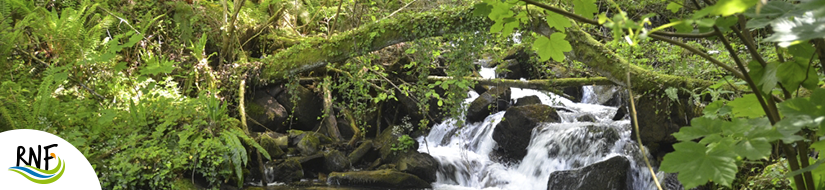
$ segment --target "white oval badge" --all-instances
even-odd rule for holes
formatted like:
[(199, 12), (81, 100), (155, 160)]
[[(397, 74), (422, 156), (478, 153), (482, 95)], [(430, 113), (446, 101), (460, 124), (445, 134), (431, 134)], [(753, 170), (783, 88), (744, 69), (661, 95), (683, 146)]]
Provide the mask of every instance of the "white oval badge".
[(47, 189), (51, 190), (58, 189), (101, 189), (100, 183), (92, 166), (80, 151), (67, 141), (50, 133), (37, 130), (25, 129), (18, 129), (0, 133), (0, 168), (5, 169), (0, 171), (0, 189)]

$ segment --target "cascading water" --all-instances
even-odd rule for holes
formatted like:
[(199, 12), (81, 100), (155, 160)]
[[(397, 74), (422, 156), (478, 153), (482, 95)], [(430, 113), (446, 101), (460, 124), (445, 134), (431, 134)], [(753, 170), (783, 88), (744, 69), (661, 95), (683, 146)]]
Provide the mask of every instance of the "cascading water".
[[(637, 144), (630, 137), (631, 129), (629, 120), (612, 121), (612, 117), (618, 108), (585, 103), (576, 103), (554, 94), (528, 89), (512, 88), (511, 98), (515, 100), (521, 97), (536, 95), (540, 97), (542, 103), (555, 107), (562, 107), (570, 111), (558, 111), (561, 123), (544, 123), (533, 129), (527, 149), (527, 155), (518, 162), (513, 164), (502, 163), (490, 157), (496, 147), (496, 143), (492, 137), (494, 128), (504, 116), (504, 111), (492, 114), (483, 121), (476, 123), (465, 123), (463, 127), (459, 127), (456, 120), (449, 119), (442, 123), (434, 126), (428, 135), (417, 139), (424, 145), (424, 139), (429, 146), (420, 146), (419, 152), (427, 152), (437, 159), (441, 166), (437, 174), (437, 182), (433, 185), (435, 189), (547, 189), (548, 178), (552, 172), (579, 168), (617, 156), (625, 156), (630, 162), (629, 178), (627, 182), (631, 189), (655, 189), (650, 178), (650, 174), (641, 159)], [(588, 102), (596, 103), (603, 98), (593, 92), (593, 87), (583, 89)], [(484, 78), (494, 78), (494, 69), (483, 68), (481, 73)], [(470, 90), (465, 103), (471, 102), (480, 95)], [(593, 116), (593, 121), (578, 121), (585, 115)]]

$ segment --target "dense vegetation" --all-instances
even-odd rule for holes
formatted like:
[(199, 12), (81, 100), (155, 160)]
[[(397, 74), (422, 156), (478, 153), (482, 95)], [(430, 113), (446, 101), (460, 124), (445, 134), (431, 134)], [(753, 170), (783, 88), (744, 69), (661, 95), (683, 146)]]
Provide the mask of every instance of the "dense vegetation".
[[(0, 0), (0, 131), (25, 128), (43, 130), (63, 137), (85, 153), (106, 189), (187, 189), (187, 181), (197, 175), (207, 187), (242, 186), (256, 159), (275, 160), (260, 144), (256, 132), (272, 130), (283, 133), (312, 120), (307, 128), (327, 134), (338, 146), (351, 148), (362, 139), (376, 137), (390, 125), (400, 125), (411, 135), (450, 117), (460, 117), (466, 90), (484, 85), (524, 85), (510, 80), (479, 80), (478, 59), (506, 68), (505, 57), (525, 54), (527, 79), (538, 82), (527, 86), (558, 92), (560, 87), (608, 83), (631, 89), (634, 93), (697, 107), (702, 115), (673, 135), (679, 141), (661, 161), (660, 170), (679, 174), (679, 180), (688, 188), (703, 185), (718, 188), (771, 188), (820, 189), (825, 187), (825, 159), (818, 155), (825, 147), (825, 76), (825, 1), (692, 0), (680, 1), (643, 0), (639, 1), (551, 0), (418, 1), (242, 0), (169, 0), (147, 1), (117, 0), (48, 1), (42, 0)], [(311, 96), (289, 96), (290, 103), (281, 102), (291, 113), (275, 127), (263, 125), (248, 115), (263, 115), (251, 102), (253, 92), (274, 86), (282, 86), (290, 95), (308, 91), (324, 104), (318, 117), (296, 111)], [(396, 152), (413, 148), (413, 139), (404, 134), (392, 148)], [(385, 110), (402, 110), (404, 117), (383, 122)], [(355, 134), (347, 139), (337, 133), (339, 126), (350, 126)], [(641, 107), (659, 112), (658, 107)]]

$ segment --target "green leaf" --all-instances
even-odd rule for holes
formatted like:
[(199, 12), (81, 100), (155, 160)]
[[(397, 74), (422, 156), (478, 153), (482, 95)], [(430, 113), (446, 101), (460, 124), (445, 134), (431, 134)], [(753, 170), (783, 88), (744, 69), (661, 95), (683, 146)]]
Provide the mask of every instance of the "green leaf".
[[(673, 27), (677, 32), (684, 33), (690, 33), (692, 32), (694, 28), (692, 24), (693, 22), (693, 20), (684, 20), (681, 24), (675, 25)], [(671, 22), (675, 22), (680, 20), (671, 20)]]
[(63, 81), (67, 80), (68, 76), (68, 73), (64, 72), (61, 72), (54, 74), (54, 82), (58, 84), (62, 83)]
[(474, 5), (473, 15), (476, 16), (487, 16), (491, 13), (492, 9), (492, 7), (491, 5), (484, 2), (482, 2)]
[(98, 124), (102, 124), (101, 125), (108, 123), (111, 123), (114, 119), (115, 115), (116, 117), (117, 113), (110, 109), (106, 109), (101, 111), (101, 117), (97, 119)]
[(771, 152), (771, 145), (766, 138), (755, 138), (753, 139), (744, 139), (735, 144), (732, 149), (733, 149), (735, 153), (741, 156), (751, 160), (756, 160), (768, 158)]
[(683, 6), (684, 5), (682, 5), (674, 2), (670, 2), (670, 4), (669, 2), (666, 8), (667, 9), (673, 12), (674, 13), (678, 12)]
[(597, 13), (598, 12), (598, 8), (595, 2), (595, 0), (573, 0), (573, 2), (575, 13), (589, 19), (593, 18), (593, 15)]
[(677, 101), (677, 103), (679, 102), (679, 98), (677, 93), (678, 91), (678, 89), (674, 87), (670, 87), (666, 89), (665, 88), (665, 92), (669, 99)]
[(789, 61), (779, 64), (777, 72), (777, 76), (779, 81), (783, 84), (786, 89), (792, 91), (796, 91), (799, 87), (801, 85), (806, 88), (811, 89), (815, 89), (818, 82), (818, 76), (812, 67), (809, 67), (808, 62), (803, 62), (796, 60), (792, 61)]
[(558, 32), (552, 33), (549, 39), (543, 36), (539, 36), (533, 44), (533, 48), (537, 53), (540, 57), (540, 61), (546, 61), (552, 58), (556, 61), (560, 62), (564, 60), (564, 52), (568, 52), (572, 50), (572, 47), (569, 42), (565, 40), (566, 34)]
[(714, 119), (702, 117), (698, 117), (691, 120), (691, 127), (682, 127), (679, 132), (673, 134), (676, 139), (680, 141), (690, 141), (702, 137), (713, 134), (721, 133), (724, 126), (726, 122), (720, 119)]
[(711, 27), (715, 24), (716, 20), (715, 19), (707, 18), (705, 19), (700, 19), (695, 21), (696, 25), (702, 27)]
[(719, 184), (729, 187), (735, 176), (737, 169), (735, 162), (736, 155), (729, 150), (721, 149), (710, 150), (706, 147), (700, 144), (690, 141), (678, 143), (673, 145), (675, 151), (665, 155), (660, 170), (671, 173), (679, 173), (678, 179), (684, 186), (686, 190), (706, 183), (710, 180)]
[(714, 5), (715, 9), (712, 13), (716, 15), (727, 16), (739, 13), (745, 12), (749, 8), (755, 5), (759, 0), (720, 0)]
[(558, 31), (564, 31), (566, 27), (568, 27), (572, 26), (569, 20), (565, 17), (559, 14), (550, 11), (546, 11), (544, 12), (548, 15), (545, 18), (547, 23), (549, 27), (554, 28)]
[(793, 55), (794, 60), (807, 63), (814, 55), (815, 51), (815, 49), (812, 45), (812, 44), (807, 42), (803, 42), (803, 43), (796, 44), (789, 47), (788, 48), (788, 52), (792, 55)]
[(774, 34), (764, 39), (771, 42), (778, 42), (781, 47), (787, 47), (795, 43), (809, 40), (817, 38), (825, 38), (825, 27), (821, 27), (825, 24), (825, 18), (817, 17), (811, 12), (805, 12), (807, 13), (796, 16), (779, 18), (772, 22), (771, 24)]
[(743, 15), (753, 18), (747, 22), (746, 27), (750, 29), (755, 29), (762, 28), (774, 22), (778, 18), (789, 16), (793, 15), (788, 13), (798, 12), (794, 5), (788, 2), (782, 1), (768, 1), (760, 10), (758, 15), (756, 12), (755, 6), (749, 9)]
[(777, 83), (777, 79), (776, 75), (778, 66), (778, 62), (771, 62), (767, 64), (764, 68), (758, 63), (755, 61), (753, 61), (748, 64), (749, 71), (748, 73), (760, 89), (763, 94), (769, 94), (773, 90)]
[(756, 98), (755, 94), (748, 94), (727, 103), (728, 106), (732, 107), (732, 111), (733, 115), (737, 117), (754, 118), (761, 117), (766, 115), (761, 105)]

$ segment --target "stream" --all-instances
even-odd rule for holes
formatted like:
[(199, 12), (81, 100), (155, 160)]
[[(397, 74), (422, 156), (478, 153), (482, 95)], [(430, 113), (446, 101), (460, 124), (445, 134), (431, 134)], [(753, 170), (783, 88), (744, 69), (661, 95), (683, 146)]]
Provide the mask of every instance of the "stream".
[[(542, 104), (564, 108), (570, 111), (558, 111), (561, 123), (544, 123), (533, 129), (527, 149), (527, 155), (518, 162), (510, 164), (500, 162), (492, 156), (497, 146), (492, 136), (494, 127), (503, 119), (504, 111), (491, 114), (481, 122), (467, 123), (458, 127), (456, 119), (449, 119), (433, 127), (428, 135), (417, 139), (422, 145), (418, 151), (431, 154), (441, 165), (437, 173), (437, 180), (433, 185), (433, 189), (547, 189), (548, 178), (552, 172), (580, 168), (617, 156), (625, 156), (630, 162), (627, 183), (630, 189), (656, 189), (640, 155), (638, 145), (630, 138), (631, 130), (630, 121), (626, 119), (617, 121), (611, 120), (618, 108), (598, 105), (608, 99), (615, 90), (602, 87), (585, 86), (581, 104), (551, 93), (528, 89), (511, 88), (513, 102), (522, 97), (536, 95), (541, 99)], [(494, 68), (483, 68), (480, 74), (487, 79), (495, 77)], [(475, 91), (469, 91), (465, 106), (479, 96)], [(592, 115), (593, 121), (578, 121), (584, 115)], [(618, 134), (618, 139), (601, 138), (613, 134)], [(597, 181), (579, 181), (579, 183), (600, 183)]]

